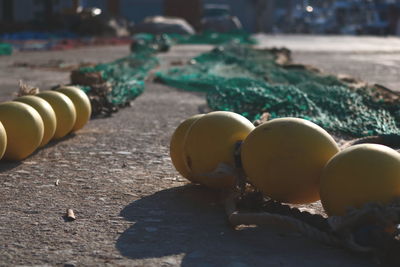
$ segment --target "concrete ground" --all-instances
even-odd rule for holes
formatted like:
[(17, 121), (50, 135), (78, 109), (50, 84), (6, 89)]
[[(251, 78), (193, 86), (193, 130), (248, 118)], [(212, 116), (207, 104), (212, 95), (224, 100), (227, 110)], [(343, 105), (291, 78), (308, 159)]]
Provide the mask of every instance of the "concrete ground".
[[(118, 266), (348, 266), (375, 266), (370, 258), (348, 252), (338, 248), (329, 247), (296, 234), (262, 228), (245, 228), (241, 230), (234, 230), (227, 224), (219, 194), (201, 187), (190, 185), (174, 171), (168, 154), (170, 136), (181, 120), (197, 113), (205, 103), (204, 95), (180, 91), (148, 81), (145, 93), (133, 102), (133, 106), (122, 110), (110, 118), (92, 120), (83, 129), (61, 141), (50, 144), (22, 162), (14, 163), (0, 162), (0, 266), (49, 265), (79, 266), (83, 265)], [(399, 88), (398, 73), (400, 69), (399, 39), (386, 38), (280, 36), (263, 36), (263, 45), (274, 46), (285, 46), (292, 49), (295, 61), (315, 65), (330, 73), (345, 73), (370, 82), (377, 82), (394, 89)], [(129, 51), (127, 46), (86, 48), (59, 52), (34, 52), (16, 53), (12, 56), (0, 58), (0, 100), (12, 100), (19, 79), (44, 89), (69, 81), (69, 73), (39, 69), (12, 67), (15, 62), (44, 63), (57, 59), (73, 64), (81, 62), (105, 62), (127, 55)], [(168, 67), (170, 62), (187, 59), (211, 47), (202, 46), (176, 46), (169, 53), (161, 55), (162, 67)], [(76, 212), (77, 221), (65, 222), (63, 216), (68, 207)]]

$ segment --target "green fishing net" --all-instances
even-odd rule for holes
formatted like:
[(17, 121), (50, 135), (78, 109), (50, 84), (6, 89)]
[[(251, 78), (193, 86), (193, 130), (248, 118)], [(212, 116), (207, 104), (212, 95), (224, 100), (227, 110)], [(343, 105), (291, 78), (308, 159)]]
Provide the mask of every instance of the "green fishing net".
[(11, 55), (13, 50), (11, 45), (9, 44), (4, 43), (0, 43), (0, 55)]
[(256, 40), (249, 34), (245, 32), (241, 31), (235, 31), (224, 33), (220, 33), (207, 31), (193, 35), (171, 34), (163, 34), (157, 35), (146, 33), (135, 34), (133, 37), (133, 42), (131, 46), (131, 51), (134, 52), (150, 51), (157, 52), (164, 52), (168, 51), (171, 46), (175, 44), (198, 44), (219, 45), (227, 43), (248, 44), (256, 44)]
[[(103, 105), (107, 104), (110, 106), (123, 106), (125, 105), (138, 96), (144, 91), (145, 81), (149, 71), (158, 65), (158, 60), (152, 52), (147, 51), (143, 51), (140, 53), (134, 53), (128, 56), (109, 63), (99, 64), (94, 66), (81, 68), (77, 71), (79, 75), (71, 75), (71, 83), (78, 85), (91, 97), (97, 101), (96, 96), (100, 96), (104, 93)], [(99, 92), (99, 88), (102, 88), (102, 86), (111, 89), (105, 92)], [(98, 105), (96, 101), (95, 105)]]
[(269, 113), (271, 118), (286, 117), (297, 117), (307, 119), (316, 123), (331, 132), (354, 136), (366, 136), (384, 134), (400, 134), (400, 105), (379, 100), (373, 97), (369, 89), (365, 88), (355, 89), (342, 82), (336, 76), (323, 75), (300, 66), (288, 68), (276, 63), (276, 54), (266, 50), (257, 50), (247, 46), (235, 44), (231, 44), (218, 47), (207, 53), (202, 54), (190, 61), (191, 64), (181, 67), (175, 67), (165, 71), (158, 72), (156, 76), (157, 80), (168, 85), (185, 90), (198, 91), (207, 93), (207, 103), (214, 110), (224, 110), (237, 112), (252, 120), (258, 119), (265, 112)]
[(93, 115), (95, 116), (104, 111), (108, 114), (117, 107), (122, 107), (138, 96), (144, 91), (144, 81), (151, 69), (158, 65), (158, 60), (155, 53), (168, 51), (171, 45), (178, 43), (197, 43), (202, 44), (207, 43), (211, 44), (218, 43), (223, 43), (229, 41), (234, 41), (240, 43), (252, 43), (253, 41), (248, 34), (241, 32), (234, 32), (230, 33), (205, 33), (189, 36), (164, 34), (160, 35), (146, 34), (136, 34), (133, 38), (130, 55), (112, 62), (100, 64), (88, 67), (83, 67), (71, 73), (71, 83), (80, 87), (89, 95), (94, 109)]
[(146, 33), (139, 33), (141, 34), (136, 34), (132, 37), (133, 41), (131, 45), (131, 52), (135, 53), (150, 52), (154, 53), (159, 52), (164, 52), (168, 51), (173, 44), (175, 42), (166, 34), (157, 35)]

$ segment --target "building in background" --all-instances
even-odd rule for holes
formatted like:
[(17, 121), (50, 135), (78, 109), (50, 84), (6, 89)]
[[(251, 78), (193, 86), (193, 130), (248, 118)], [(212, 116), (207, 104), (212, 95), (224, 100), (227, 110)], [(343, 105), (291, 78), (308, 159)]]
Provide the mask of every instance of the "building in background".
[(202, 15), (202, 0), (193, 0), (189, 1), (185, 0), (164, 0), (163, 5), (164, 15), (173, 17), (177, 17), (184, 18), (188, 22), (196, 29), (200, 29), (200, 22)]
[(6, 21), (25, 22), (46, 17), (48, 12), (55, 12), (70, 8), (72, 7), (74, 1), (66, 0), (68, 1), (62, 0), (0, 0), (0, 21)]
[(141, 22), (145, 17), (149, 16), (164, 15), (163, 0), (120, 0), (121, 4), (121, 15), (125, 17), (129, 20), (135, 23)]

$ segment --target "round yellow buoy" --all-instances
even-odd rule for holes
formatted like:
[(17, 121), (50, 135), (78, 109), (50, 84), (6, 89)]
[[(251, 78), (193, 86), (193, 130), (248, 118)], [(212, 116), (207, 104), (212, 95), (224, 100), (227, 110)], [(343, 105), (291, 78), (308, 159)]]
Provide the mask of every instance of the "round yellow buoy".
[(359, 208), (365, 204), (370, 202), (387, 203), (400, 196), (400, 154), (396, 151), (386, 146), (374, 144), (361, 144), (347, 148), (336, 155), (328, 162), (323, 171), (320, 188), (321, 200), (323, 206), (328, 215), (345, 215), (347, 208)]
[(4, 127), (2, 123), (0, 121), (0, 159), (2, 158), (5, 152), (7, 145), (7, 135)]
[(73, 103), (70, 98), (63, 94), (59, 92), (53, 91), (44, 91), (36, 95), (36, 96), (40, 97), (47, 101), (52, 107), (56, 115), (57, 126), (55, 132), (53, 139), (59, 139), (65, 136), (72, 131), (73, 126), (75, 125), (76, 117), (76, 111)]
[(282, 118), (275, 119), (260, 125), (245, 139), (242, 145), (241, 156), (243, 168), (249, 180), (253, 184), (267, 196), (275, 200), (282, 202), (298, 204), (310, 203), (320, 199), (319, 192), (319, 183), (321, 174), (323, 168), (330, 158), (338, 152), (339, 148), (333, 138), (323, 129), (317, 125), (307, 120), (296, 118)]
[(39, 97), (32, 95), (28, 95), (19, 97), (13, 101), (21, 102), (29, 105), (35, 109), (40, 115), (43, 121), (44, 125), (44, 133), (42, 141), (40, 147), (44, 146), (53, 138), (56, 128), (57, 122), (55, 113), (51, 105), (45, 100)]
[(6, 131), (7, 137), (7, 146), (4, 155), (4, 159), (9, 160), (21, 160), (27, 157), (37, 149), (41, 143), (44, 132), (44, 126), (43, 121), (39, 113), (32, 107), (26, 104), (18, 102), (5, 102), (0, 104), (0, 119)]
[(231, 172), (235, 169), (235, 159), (234, 154), (236, 145), (239, 141), (243, 141), (250, 132), (254, 129), (254, 125), (244, 117), (236, 113), (224, 111), (217, 111), (206, 114), (194, 122), (190, 128), (184, 141), (184, 161), (186, 167), (192, 175), (192, 180), (213, 188), (224, 188), (233, 186), (235, 182), (234, 176)]
[(184, 159), (184, 140), (187, 133), (192, 124), (198, 119), (202, 117), (205, 114), (197, 114), (183, 121), (176, 129), (173, 134), (171, 138), (170, 145), (170, 156), (173, 164), (175, 168), (181, 175), (189, 180), (194, 182), (193, 178), (191, 175), (190, 170), (186, 167)]
[(72, 131), (76, 131), (82, 128), (89, 120), (92, 112), (91, 105), (90, 101), (86, 93), (79, 88), (70, 86), (66, 86), (58, 89), (56, 90), (68, 96), (72, 101), (75, 107), (76, 111), (76, 121), (72, 129)]

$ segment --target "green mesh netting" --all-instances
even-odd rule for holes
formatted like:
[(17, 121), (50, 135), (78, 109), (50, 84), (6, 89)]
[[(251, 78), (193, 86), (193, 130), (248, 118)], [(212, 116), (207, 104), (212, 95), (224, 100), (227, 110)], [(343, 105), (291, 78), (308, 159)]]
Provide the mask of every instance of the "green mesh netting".
[(148, 51), (159, 52), (163, 52), (168, 51), (170, 47), (174, 44), (205, 44), (218, 45), (227, 43), (250, 44), (256, 44), (256, 40), (251, 37), (248, 33), (241, 31), (235, 31), (224, 33), (211, 32), (206, 32), (200, 33), (193, 35), (169, 34), (163, 34), (157, 35), (146, 33), (135, 34), (133, 37), (133, 42), (131, 46), (131, 51), (134, 52)]
[[(155, 53), (168, 51), (170, 46), (175, 43), (192, 43), (207, 44), (223, 43), (229, 41), (234, 41), (238, 43), (254, 43), (248, 34), (242, 32), (222, 33), (208, 33), (189, 36), (177, 35), (169, 35), (137, 34), (133, 37), (133, 41), (131, 47), (132, 54), (128, 56), (109, 63), (100, 64), (90, 67), (84, 67), (72, 73), (71, 78), (71, 83), (79, 86), (91, 97), (92, 105), (96, 107), (94, 113), (94, 117), (105, 109), (110, 111), (114, 107), (123, 106), (128, 103), (139, 95), (144, 91), (144, 81), (151, 69), (158, 65), (158, 61)], [(112, 90), (99, 90), (99, 88), (106, 89)]]
[(11, 45), (9, 44), (4, 43), (0, 43), (0, 55), (11, 55), (13, 50)]
[[(116, 106), (124, 105), (138, 96), (144, 91), (144, 81), (151, 69), (158, 65), (158, 60), (152, 52), (144, 51), (141, 53), (136, 53), (109, 63), (101, 64), (91, 67), (85, 67), (78, 69), (81, 74), (100, 73), (102, 83), (108, 83), (112, 88), (106, 97), (108, 102)], [(90, 94), (93, 89), (92, 86), (82, 86), (82, 88), (86, 93)]]
[(133, 41), (131, 45), (131, 51), (135, 53), (150, 52), (156, 53), (157, 52), (164, 52), (168, 51), (174, 42), (167, 34), (156, 35), (147, 33), (142, 33), (138, 34), (133, 35)]
[(237, 112), (252, 120), (258, 119), (262, 113), (268, 112), (272, 118), (293, 116), (308, 119), (318, 124), (329, 131), (354, 136), (364, 136), (384, 134), (400, 134), (400, 105), (392, 104), (376, 100), (368, 92), (367, 88), (362, 88), (358, 90), (351, 88), (334, 76), (322, 75), (304, 68), (286, 68), (275, 62), (275, 54), (265, 50), (256, 50), (246, 46), (234, 44), (219, 47), (207, 53), (202, 54), (190, 62), (194, 63), (183, 67), (177, 67), (156, 73), (157, 80), (171, 86), (187, 90), (206, 92), (208, 105), (215, 110), (225, 110)]

